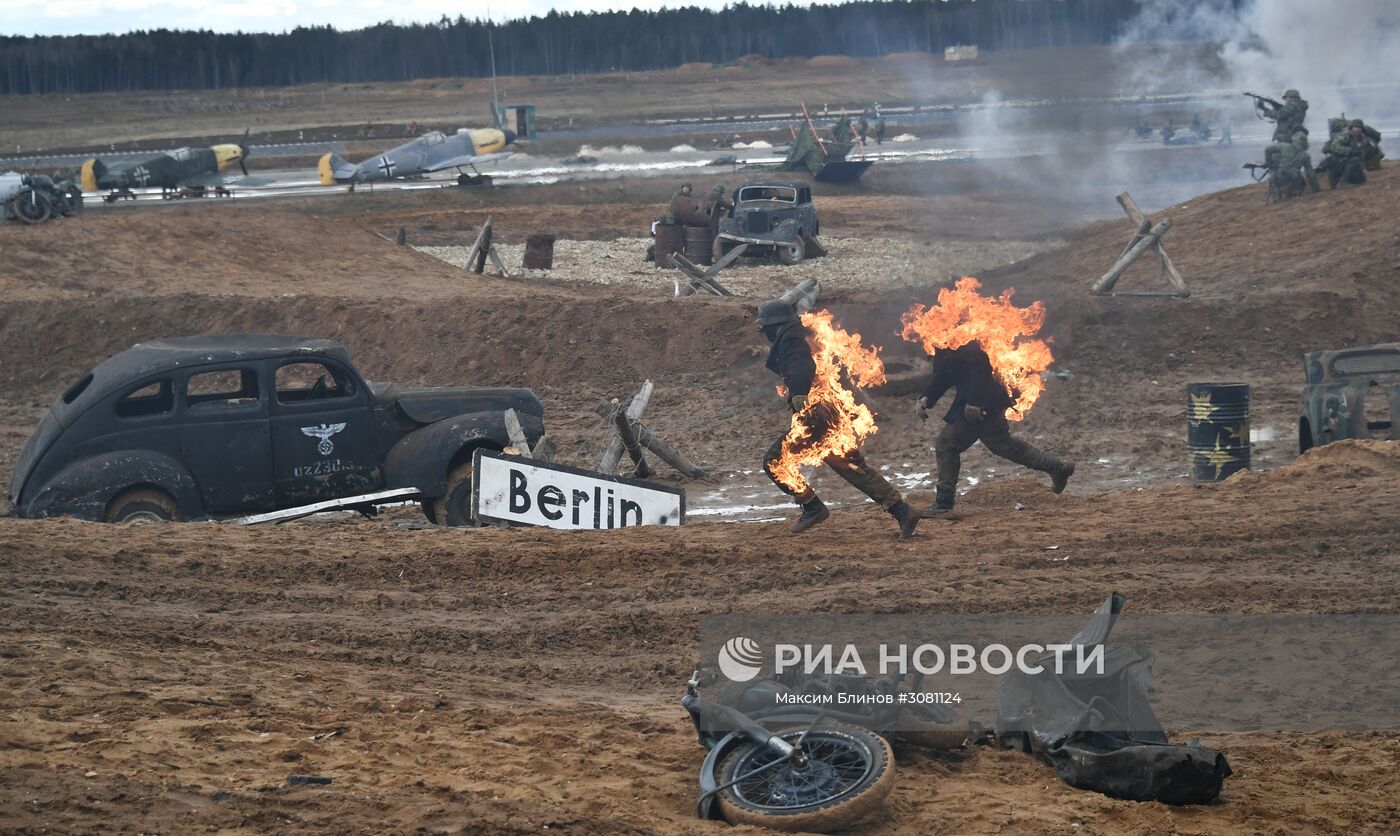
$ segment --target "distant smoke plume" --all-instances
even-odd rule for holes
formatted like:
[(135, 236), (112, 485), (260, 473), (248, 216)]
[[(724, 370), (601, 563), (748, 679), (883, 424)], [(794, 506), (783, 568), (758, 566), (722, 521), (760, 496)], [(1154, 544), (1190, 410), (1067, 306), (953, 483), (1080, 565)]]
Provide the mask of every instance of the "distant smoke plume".
[[(1319, 128), (1321, 120), (1346, 110), (1350, 115), (1365, 116), (1365, 111), (1395, 100), (1396, 82), (1400, 77), (1400, 3), (1395, 0), (1346, 0), (1337, 3), (1314, 0), (1193, 0), (1149, 0), (1118, 42), (1119, 52), (1136, 70), (1134, 78), (1140, 92), (1191, 92), (1191, 88), (1228, 86), (1275, 97), (1285, 88), (1297, 87), (1310, 102), (1309, 121)], [(1169, 63), (1138, 59), (1136, 46), (1167, 41), (1204, 41), (1214, 45), (1216, 61), (1188, 64), (1178, 56)]]

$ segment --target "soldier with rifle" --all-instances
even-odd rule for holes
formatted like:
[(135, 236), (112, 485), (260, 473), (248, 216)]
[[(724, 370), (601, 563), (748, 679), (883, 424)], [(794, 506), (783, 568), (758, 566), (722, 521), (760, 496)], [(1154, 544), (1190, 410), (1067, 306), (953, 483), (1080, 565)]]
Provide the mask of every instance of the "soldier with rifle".
[(1272, 142), (1290, 142), (1293, 134), (1303, 127), (1309, 103), (1302, 99), (1297, 89), (1287, 89), (1283, 95), (1283, 102), (1248, 92), (1243, 94), (1254, 99), (1257, 114), (1261, 119), (1274, 121), (1276, 125)]
[(1304, 129), (1294, 133), (1291, 143), (1274, 144), (1266, 147), (1264, 164), (1250, 163), (1244, 167), (1251, 170), (1257, 180), (1267, 176), (1270, 184), (1268, 203), (1274, 203), (1300, 196), (1308, 189), (1318, 193), (1320, 189), (1308, 151), (1308, 135)]
[(1335, 188), (1340, 183), (1357, 185), (1367, 182), (1366, 167), (1367, 159), (1377, 154), (1379, 150), (1366, 133), (1364, 123), (1359, 119), (1351, 119), (1347, 130), (1334, 135), (1324, 147), (1324, 158), (1317, 168), (1318, 172), (1326, 172), (1329, 179), (1329, 188)]

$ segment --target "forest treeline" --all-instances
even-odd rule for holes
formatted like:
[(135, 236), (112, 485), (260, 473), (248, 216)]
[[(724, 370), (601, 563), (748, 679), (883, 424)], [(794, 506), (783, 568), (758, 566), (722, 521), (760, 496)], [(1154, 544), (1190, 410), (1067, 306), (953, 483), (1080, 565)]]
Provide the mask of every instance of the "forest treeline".
[[(778, 57), (836, 54), (864, 57), (907, 51), (941, 51), (949, 45), (972, 44), (991, 50), (1110, 42), (1139, 11), (1140, 0), (884, 0), (813, 6), (769, 6), (740, 3), (718, 10), (681, 8), (653, 11), (558, 13), (495, 24), (490, 33), (498, 73), (505, 75), (551, 75), (668, 68), (692, 62), (727, 62), (748, 54)], [(283, 86), (320, 82), (404, 81), (419, 78), (490, 75), (487, 22), (445, 17), (435, 23), (412, 25), (383, 24), (344, 32), (328, 26), (301, 28), (278, 34), (153, 30), (114, 35), (0, 37), (0, 94), (35, 94)]]

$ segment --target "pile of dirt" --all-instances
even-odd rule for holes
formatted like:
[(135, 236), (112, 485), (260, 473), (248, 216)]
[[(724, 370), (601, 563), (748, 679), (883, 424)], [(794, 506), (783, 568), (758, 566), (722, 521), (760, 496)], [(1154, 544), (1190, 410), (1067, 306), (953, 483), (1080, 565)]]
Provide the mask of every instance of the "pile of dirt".
[[(695, 659), (697, 617), (724, 612), (1088, 613), (1109, 590), (1126, 594), (1131, 612), (1400, 612), (1393, 509), (1400, 496), (1400, 445), (1349, 442), (1318, 449), (1290, 467), (1214, 485), (1060, 498), (1021, 479), (971, 493), (958, 519), (925, 526), (911, 542), (893, 540), (894, 526), (877, 509), (843, 512), (801, 539), (788, 536), (781, 525), (702, 525), (605, 533), (398, 528), (396, 518), (303, 522), (263, 530), (214, 525), (112, 527), (73, 521), (0, 521), (1, 736), (5, 741), (0, 817), (19, 829), (205, 828), (412, 829), (712, 831), (693, 821), (694, 777), (704, 754), (677, 703)], [(902, 748), (896, 789), (869, 832), (923, 833), (931, 829), (1100, 830), (1244, 829), (1284, 818), (1328, 831), (1400, 827), (1400, 777), (1386, 766), (1400, 755), (1396, 733), (1231, 733), (1176, 728), (1226, 752), (1235, 770), (1219, 803), (1183, 810), (1111, 799), (1063, 786), (1051, 769), (1017, 753), (978, 748), (943, 755)], [(292, 774), (326, 775), (329, 786), (287, 786)]]
[(841, 55), (820, 55), (809, 58), (806, 62), (807, 66), (817, 68), (849, 67), (858, 66), (861, 62), (857, 59), (853, 57)]
[(713, 64), (706, 62), (692, 62), (679, 65), (672, 71), (677, 74), (690, 74), (707, 72), (713, 69)]

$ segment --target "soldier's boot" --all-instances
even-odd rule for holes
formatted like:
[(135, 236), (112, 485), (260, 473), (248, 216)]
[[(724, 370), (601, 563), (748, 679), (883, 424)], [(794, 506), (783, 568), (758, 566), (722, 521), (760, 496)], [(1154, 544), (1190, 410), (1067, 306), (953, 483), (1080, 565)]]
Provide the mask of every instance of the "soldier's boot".
[(830, 515), (829, 510), (819, 498), (815, 498), (802, 505), (802, 513), (792, 526), (791, 531), (796, 534), (801, 533), (825, 521)]
[(1075, 470), (1075, 462), (1071, 460), (1063, 460), (1053, 457), (1047, 456), (1048, 472), (1052, 480), (1052, 492), (1056, 494), (1062, 493)]
[(899, 540), (907, 539), (912, 536), (921, 516), (909, 505), (905, 501), (901, 500), (887, 510), (899, 524), (900, 528)]
[(955, 494), (953, 490), (945, 490), (941, 487), (936, 490), (935, 501), (920, 514), (923, 519), (932, 519), (950, 513), (954, 509)]

